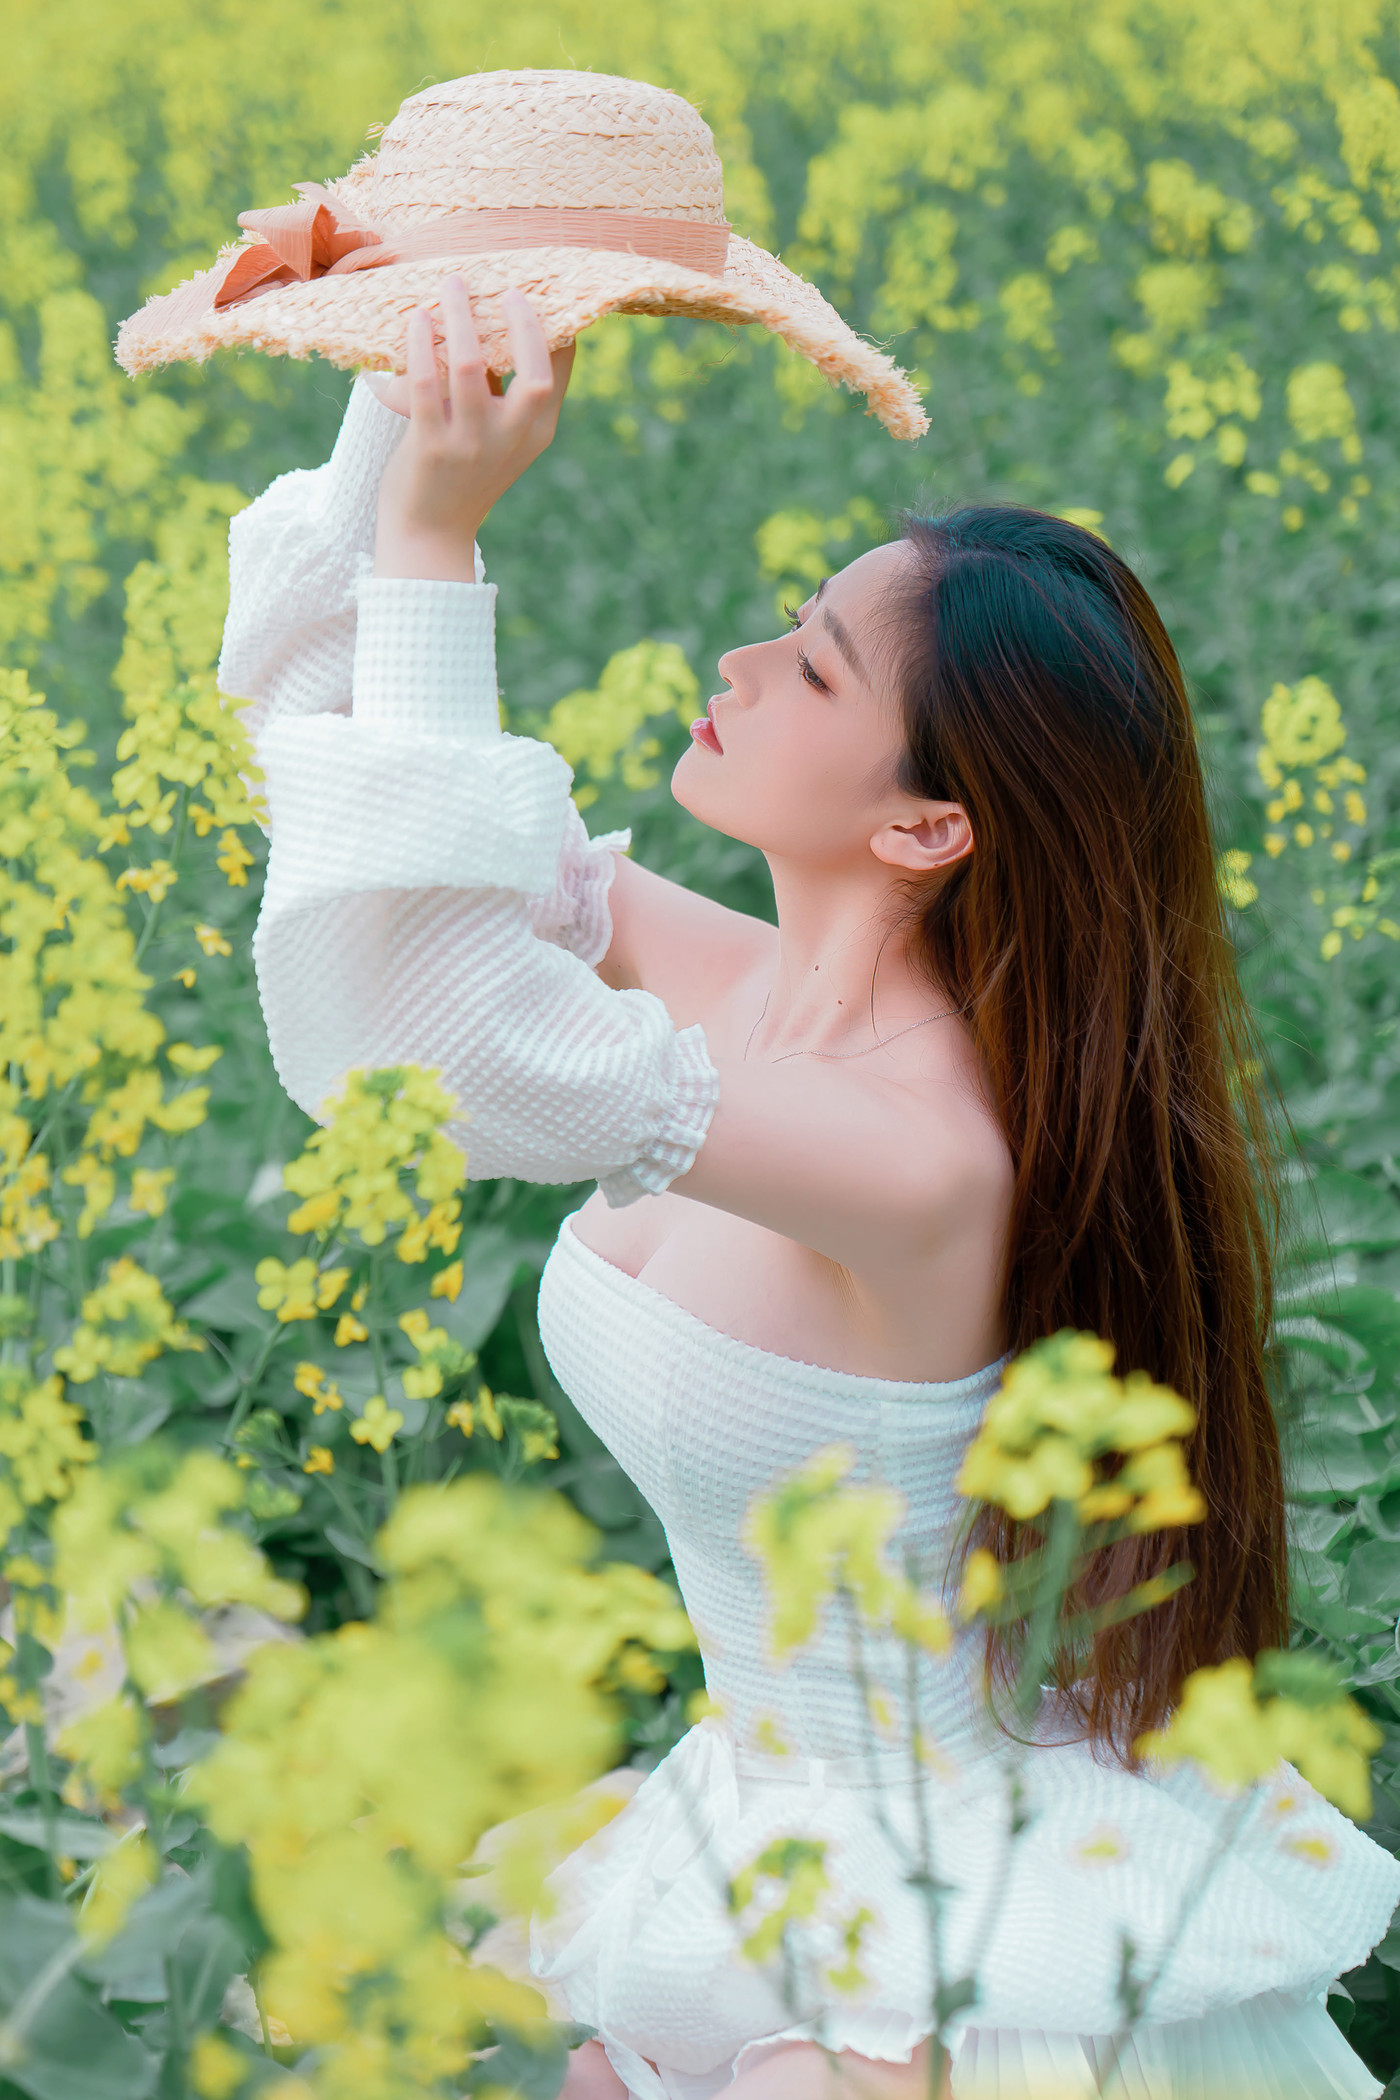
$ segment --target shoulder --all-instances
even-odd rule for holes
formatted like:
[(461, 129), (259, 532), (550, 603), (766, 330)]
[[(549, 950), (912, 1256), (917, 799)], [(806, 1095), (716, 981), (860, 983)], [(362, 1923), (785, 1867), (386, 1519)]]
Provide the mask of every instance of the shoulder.
[(918, 1241), (926, 1246), (1006, 1217), (1015, 1185), (1015, 1164), (1006, 1135), (991, 1100), (970, 1033), (956, 1021), (927, 1041), (896, 1045), (870, 1062), (875, 1069), (829, 1067), (836, 1088), (847, 1088), (847, 1102), (863, 1095), (865, 1111), (860, 1119), (872, 1140), (870, 1168)]

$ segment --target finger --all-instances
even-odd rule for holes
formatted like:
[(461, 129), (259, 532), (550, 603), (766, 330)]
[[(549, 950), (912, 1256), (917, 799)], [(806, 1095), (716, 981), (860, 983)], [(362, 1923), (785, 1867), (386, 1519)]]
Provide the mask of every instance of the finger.
[(414, 427), (422, 436), (436, 441), (441, 438), (445, 425), (444, 408), (440, 391), (431, 313), (425, 308), (416, 308), (410, 316), (407, 327), (406, 361), (410, 417)]
[(561, 403), (568, 386), (575, 359), (576, 341), (572, 340), (550, 354), (554, 386), (558, 399)]
[(517, 287), (509, 287), (502, 295), (501, 304), (507, 327), (515, 376), (507, 397), (508, 410), (514, 421), (534, 420), (548, 409), (555, 391), (555, 374), (543, 329), (532, 305)]
[(453, 421), (463, 430), (480, 421), (489, 398), (486, 367), (475, 325), (469, 292), (461, 276), (454, 272), (444, 279), (441, 297), (445, 324), (450, 400)]

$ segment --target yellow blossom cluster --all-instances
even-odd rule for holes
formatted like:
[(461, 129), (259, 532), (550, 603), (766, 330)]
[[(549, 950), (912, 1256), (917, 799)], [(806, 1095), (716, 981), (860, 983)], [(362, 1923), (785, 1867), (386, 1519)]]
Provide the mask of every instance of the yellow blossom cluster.
[[(226, 519), (244, 500), (238, 491), (188, 481), (181, 500), (156, 528), (154, 558), (137, 563), (127, 578), (124, 648), (115, 674), (128, 724), (119, 741), (112, 791), (129, 827), (145, 827), (162, 838), (173, 830), (182, 798), (199, 837), (219, 828), (238, 846), (236, 828), (266, 814), (250, 797), (247, 782), (260, 778), (248, 736), (232, 706), (220, 697), (210, 670), (226, 602)], [(168, 862), (161, 861), (127, 878), (155, 900), (176, 877)], [(240, 869), (252, 860), (243, 848)]]
[(861, 540), (873, 545), (885, 536), (885, 523), (869, 498), (855, 496), (838, 515), (827, 518), (804, 508), (784, 508), (766, 519), (755, 534), (755, 549), (762, 574), (776, 583), (775, 603), (780, 617), (792, 606), (800, 605), (832, 569), (851, 559)]
[(1367, 777), (1365, 768), (1342, 750), (1348, 734), (1336, 696), (1322, 679), (1308, 675), (1293, 685), (1275, 684), (1261, 712), (1262, 739), (1255, 762), (1267, 796), (1265, 850), (1275, 860), (1290, 846), (1308, 856), (1308, 865), (1317, 871), (1310, 886), (1311, 901), (1324, 915), (1325, 929), (1320, 940), (1320, 957), (1329, 962), (1338, 958), (1347, 940), (1360, 941), (1371, 931), (1400, 943), (1400, 922), (1385, 910), (1392, 892), (1393, 855), (1374, 855), (1353, 869), (1369, 818), (1362, 789)]
[(102, 1280), (82, 1301), (81, 1316), (68, 1342), (53, 1351), (53, 1364), (75, 1384), (88, 1383), (102, 1370), (119, 1377), (134, 1377), (164, 1349), (201, 1351), (205, 1343), (176, 1317), (157, 1280), (130, 1257), (123, 1256), (111, 1264)]
[(453, 1340), (444, 1329), (433, 1327), (426, 1310), (416, 1309), (400, 1317), (399, 1325), (412, 1343), (419, 1358), (418, 1364), (405, 1370), (402, 1381), (405, 1394), (414, 1399), (434, 1398), (442, 1392), (445, 1380), (460, 1377), (474, 1366), (476, 1356)]
[(1365, 1822), (1371, 1815), (1370, 1758), (1382, 1743), (1381, 1731), (1347, 1694), (1330, 1664), (1304, 1653), (1267, 1650), (1252, 1663), (1242, 1658), (1196, 1671), (1188, 1678), (1179, 1703), (1166, 1727), (1141, 1737), (1138, 1752), (1166, 1764), (1190, 1758), (1230, 1790), (1251, 1786), (1273, 1775), (1282, 1759), (1291, 1762), (1317, 1790), (1355, 1820)]
[(78, 1148), (62, 1167), (61, 1182), (83, 1191), (78, 1230), (85, 1237), (113, 1204), (118, 1189), (111, 1159), (133, 1156), (148, 1125), (175, 1135), (203, 1121), (208, 1090), (188, 1087), (169, 1094), (155, 1062), (165, 1032), (143, 1001), (151, 981), (141, 972), (120, 889), (100, 856), (114, 836), (95, 799), (72, 776), (91, 756), (80, 749), (82, 725), (61, 726), (20, 674), (0, 672), (0, 993), (0, 1162), (0, 1254), (12, 1259), (36, 1252), (59, 1232), (51, 1197), (54, 1180), (49, 1152), (36, 1143), (34, 1105), (68, 1089), (89, 1112)]
[(662, 741), (651, 725), (660, 717), (687, 723), (700, 712), (698, 683), (683, 651), (674, 643), (644, 640), (614, 654), (605, 665), (596, 688), (572, 692), (555, 703), (545, 725), (545, 735), (572, 767), (586, 776), (573, 797), (581, 809), (597, 800), (597, 782), (619, 774), (624, 786), (633, 791), (655, 784)]
[(850, 1483), (857, 1456), (851, 1446), (826, 1446), (749, 1507), (743, 1530), (744, 1547), (762, 1566), (770, 1607), (769, 1640), (774, 1659), (781, 1661), (812, 1638), (820, 1615), (838, 1590), (846, 1590), (869, 1628), (889, 1631), (934, 1655), (947, 1650), (953, 1631), (942, 1606), (889, 1564), (888, 1547), (905, 1514), (904, 1498), (881, 1482)]
[[(1189, 1482), (1180, 1440), (1195, 1427), (1195, 1411), (1177, 1394), (1137, 1371), (1122, 1379), (1113, 1375), (1114, 1345), (1092, 1335), (1066, 1331), (1028, 1349), (1008, 1369), (965, 1456), (957, 1484), (962, 1495), (998, 1506), (1019, 1522), (1039, 1516), (1053, 1501), (1072, 1504), (1083, 1524), (1122, 1523), (1131, 1532), (1146, 1532), (1196, 1523), (1204, 1516), (1204, 1500)], [(1126, 1462), (1104, 1475), (1101, 1462), (1122, 1456)]]
[[(452, 1936), (453, 1882), (487, 1829), (521, 1810), (558, 1806), (609, 1762), (618, 1721), (605, 1689), (620, 1652), (633, 1643), (669, 1651), (692, 1643), (672, 1591), (637, 1567), (592, 1568), (593, 1532), (562, 1502), (512, 1492), (482, 1476), (406, 1494), (377, 1545), (389, 1581), (375, 1622), (258, 1653), (227, 1715), (222, 1742), (191, 1777), (190, 1792), (222, 1839), (249, 1847), (256, 1900), (274, 1946), (263, 1967), (264, 2002), (301, 2045), (321, 2045), (314, 2090), (375, 2100), (462, 2073), (488, 2022), (530, 2029), (544, 2010), (536, 1994), (470, 1962)], [(528, 1908), (553, 1857), (532, 1841), (497, 1885)], [(576, 1817), (559, 1821), (563, 1846), (582, 1836)]]
[(0, 1364), (0, 1456), (5, 1462), (5, 1476), (0, 1479), (0, 1537), (7, 1537), (21, 1521), (26, 1510), (67, 1498), (81, 1469), (93, 1462), (97, 1446), (84, 1435), (82, 1411), (64, 1398), (63, 1379), (57, 1375), (37, 1379), (19, 1363)]
[(175, 1586), (201, 1608), (236, 1603), (254, 1606), (280, 1619), (298, 1618), (306, 1601), (298, 1586), (277, 1579), (249, 1535), (231, 1521), (244, 1506), (246, 1485), (238, 1470), (210, 1451), (194, 1451), (178, 1459), (160, 1446), (90, 1469), (55, 1515), (51, 1528), (55, 1548), (54, 1585), (66, 1596), (83, 1624), (105, 1626), (151, 1584)]
[[(381, 1245), (394, 1227), (399, 1228), (396, 1252), (403, 1262), (423, 1261), (431, 1247), (453, 1255), (460, 1237), (460, 1188), (466, 1175), (466, 1156), (442, 1131), (455, 1107), (432, 1073), (405, 1067), (348, 1074), (342, 1093), (326, 1105), (327, 1125), (313, 1134), (302, 1154), (284, 1169), (285, 1185), (303, 1200), (288, 1220), (292, 1231), (307, 1233), (355, 1232), (370, 1248)], [(414, 1193), (428, 1206), (420, 1212)]]
[(340, 1296), (351, 1273), (346, 1266), (319, 1268), (311, 1257), (302, 1257), (289, 1265), (274, 1257), (265, 1257), (256, 1264), (253, 1276), (258, 1287), (257, 1302), (263, 1310), (275, 1310), (280, 1324), (312, 1319), (317, 1312), (330, 1309)]

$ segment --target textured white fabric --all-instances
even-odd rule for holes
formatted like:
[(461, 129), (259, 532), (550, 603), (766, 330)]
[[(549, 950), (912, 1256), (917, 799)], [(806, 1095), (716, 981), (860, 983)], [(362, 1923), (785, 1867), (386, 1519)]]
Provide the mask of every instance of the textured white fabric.
[[(358, 380), (330, 461), (317, 470), (297, 470), (282, 476), (230, 523), (230, 602), (218, 672), (221, 691), (247, 702), (242, 718), (257, 741), (266, 725), (283, 718), (350, 710), (358, 641), (357, 592), (371, 570), (380, 478), (406, 424)], [(605, 898), (615, 871), (614, 852), (627, 850), (631, 834), (622, 831), (591, 842), (575, 807), (569, 802), (552, 890), (529, 900), (531, 922), (537, 934), (597, 964), (611, 937)], [(462, 619), (461, 658), (494, 704), (493, 594)], [(365, 663), (361, 714), (372, 718), (379, 698), (378, 663)], [(410, 712), (427, 707), (427, 680), (399, 695)], [(398, 589), (431, 594), (441, 586), (409, 583)], [(424, 643), (412, 632), (404, 639), (416, 654)], [(447, 698), (463, 700), (460, 683), (447, 687)], [(476, 552), (477, 582), (485, 580), (480, 549)], [(396, 593), (388, 590), (381, 601), (392, 606)], [(436, 713), (426, 728), (443, 726)]]
[[(907, 1500), (906, 1539), (929, 1567), (945, 1566), (958, 1516), (955, 1475), (1001, 1366), (951, 1384), (902, 1384), (812, 1368), (724, 1336), (585, 1248), (566, 1223), (541, 1282), (539, 1327), (555, 1376), (660, 1516), (722, 1719), (702, 1721), (642, 1785), (624, 1812), (554, 1873), (553, 1910), (533, 1923), (533, 1969), (553, 1998), (599, 2032), (618, 2071), (640, 2100), (710, 2100), (754, 2054), (784, 2038), (809, 2037), (876, 2058), (905, 2061), (930, 2029), (931, 1970), (925, 1912), (906, 1876), (919, 1851), (903, 1752), (876, 1750), (839, 1613), (781, 1670), (767, 1658), (762, 1583), (739, 1538), (750, 1498), (823, 1445), (844, 1440), (858, 1451), (857, 1476), (888, 1480)], [(1090, 2093), (1119, 2014), (1118, 1979), (1125, 1935), (1148, 1975), (1163, 1957), (1229, 1808), (1187, 1767), (1150, 1775), (1099, 1763), (1084, 1745), (1042, 1742), (1025, 1754), (1021, 1777), (1032, 1822), (1013, 1847), (1008, 1834), (1008, 1744), (986, 1726), (974, 1645), (961, 1642), (950, 1657), (920, 1664), (918, 1722), (936, 1749), (930, 1789), (935, 1872), (952, 1887), (942, 1918), (944, 1976), (978, 1972), (981, 1997), (964, 2020), (953, 2081), (956, 2100), (1059, 2100)], [(1400, 1897), (1400, 1868), (1285, 1766), (1254, 1806), (1164, 1968), (1122, 2063), (1121, 2100), (1368, 2100), (1380, 2090), (1328, 2019), (1317, 1994), (1370, 1952)], [(726, 1887), (770, 1842), (791, 1834), (825, 1841), (831, 1893), (804, 1934), (809, 1957), (793, 1997), (740, 1955)], [(909, 1739), (903, 1650), (865, 1641), (865, 1670), (893, 1712), (896, 1742)], [(841, 1959), (840, 1927), (864, 1905), (876, 1915), (859, 1958), (869, 1986), (846, 1996), (822, 1980)], [(790, 1754), (763, 1749), (774, 1731)]]
[(359, 383), (329, 466), (285, 477), (233, 522), (230, 603), (221, 668), (225, 689), (251, 700), (273, 843), (254, 952), (273, 1056), (289, 1094), (316, 1115), (350, 1068), (412, 1061), (438, 1070), (464, 1119), (453, 1127), (477, 1179), (509, 1175), (550, 1183), (595, 1177), (614, 1205), (663, 1188), (690, 1166), (707, 1130), (719, 1086), (700, 1028), (675, 1031), (661, 1002), (643, 991), (611, 992), (593, 973), (610, 940), (606, 895), (623, 835), (591, 843), (569, 795), (571, 772), (547, 743), (502, 733), (495, 687), (492, 585), (373, 578), (367, 571), (378, 480), (403, 425)]
[[(568, 795), (569, 771), (547, 746), (500, 733), (487, 586), (370, 580), (377, 482), (403, 426), (359, 384), (329, 465), (283, 478), (234, 522), (222, 686), (246, 699), (268, 780), (274, 846), (255, 953), (274, 1054), (290, 1093), (314, 1112), (348, 1066), (414, 1060), (439, 1069), (463, 1106), (473, 1173), (568, 1181), (596, 1174), (614, 1203), (668, 1185), (702, 1143), (718, 1085), (699, 1028), (676, 1033), (655, 998), (607, 990), (589, 968), (606, 952), (615, 839), (591, 842)], [(535, 1923), (540, 1978), (594, 2026), (640, 2100), (710, 2100), (756, 2052), (797, 2035), (901, 2061), (927, 2032), (930, 1977), (922, 1913), (906, 1878), (911, 1809), (888, 1752), (868, 1768), (866, 1720), (841, 1626), (831, 1623), (784, 1673), (765, 1658), (761, 1590), (738, 1539), (751, 1494), (824, 1443), (843, 1438), (909, 1501), (909, 1535), (926, 1555), (950, 1544), (956, 1468), (1000, 1367), (950, 1385), (903, 1385), (814, 1369), (725, 1338), (591, 1254), (565, 1228), (541, 1286), (541, 1331), (558, 1377), (661, 1515), (725, 1724), (702, 1723), (645, 1782), (621, 1817), (558, 1870), (556, 1913)], [(1061, 2100), (1104, 2072), (1123, 1931), (1148, 1963), (1169, 1943), (1180, 1899), (1217, 1830), (1222, 1807), (1186, 1772), (1155, 1779), (1104, 1769), (1080, 1748), (1036, 1747), (1025, 1772), (1033, 1819), (999, 1903), (1007, 1853), (1003, 1743), (986, 1735), (971, 1658), (964, 1652), (919, 1674), (920, 1719), (941, 1753), (935, 1861), (950, 1883), (945, 1972), (976, 1960), (984, 1992), (958, 2043), (956, 2100)], [(1288, 1773), (1251, 1822), (1166, 1970), (1152, 2012), (1122, 2051), (1121, 2100), (1241, 2100), (1368, 2100), (1378, 2089), (1328, 2022), (1315, 1994), (1380, 1938), (1400, 1890), (1400, 1869)], [(739, 1960), (724, 1887), (771, 1837), (796, 1832), (827, 1840), (833, 1893), (807, 1932), (813, 1963), (793, 2008), (770, 1976)], [(876, 1915), (861, 1958), (871, 1984), (848, 1998), (823, 1983), (845, 1921), (864, 1905)], [(904, 1658), (871, 1646), (866, 1667), (899, 1715)], [(1109, 1827), (1124, 1839), (1112, 1864), (1089, 1865), (1083, 1841)], [(1326, 1840), (1326, 1867), (1288, 1848), (1298, 1834)], [(764, 1721), (791, 1747), (782, 1759), (755, 1748)]]

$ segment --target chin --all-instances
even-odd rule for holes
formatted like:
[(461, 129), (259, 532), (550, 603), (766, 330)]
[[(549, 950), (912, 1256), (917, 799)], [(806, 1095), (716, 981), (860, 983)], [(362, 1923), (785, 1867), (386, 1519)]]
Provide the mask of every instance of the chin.
[(693, 745), (677, 761), (671, 780), (672, 798), (698, 822), (722, 835), (763, 852), (767, 850), (760, 826), (742, 822), (730, 806), (724, 783), (716, 774), (725, 762)]
[(714, 821), (719, 798), (715, 791), (718, 783), (705, 779), (704, 767), (717, 767), (722, 761), (701, 750), (692, 742), (676, 763), (670, 783), (673, 799), (699, 821), (718, 829), (725, 828)]

